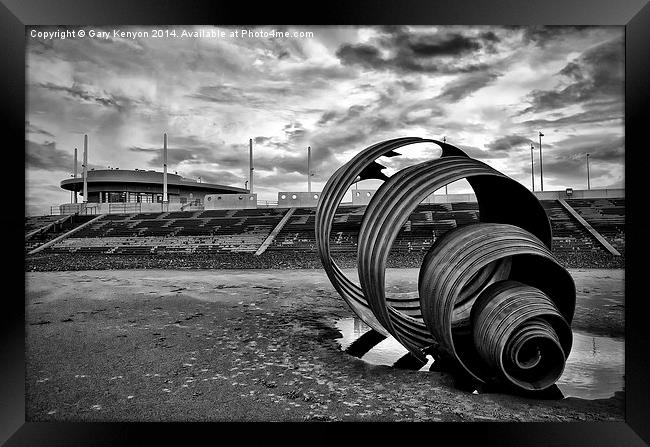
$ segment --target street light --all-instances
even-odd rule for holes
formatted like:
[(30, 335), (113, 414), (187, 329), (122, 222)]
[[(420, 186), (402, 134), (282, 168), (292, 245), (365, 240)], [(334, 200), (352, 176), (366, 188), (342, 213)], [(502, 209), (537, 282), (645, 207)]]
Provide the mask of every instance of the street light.
[(539, 138), (540, 144), (539, 148), (540, 156), (540, 177), (541, 191), (543, 191), (543, 171), (542, 152), (542, 136), (544, 136), (544, 135), (540, 130), (539, 132)]
[(531, 144), (530, 148), (531, 152), (531, 175), (532, 189), (533, 193), (535, 191), (534, 178), (534, 168), (533, 153), (534, 147), (532, 143)]
[(248, 180), (246, 180), (245, 183), (245, 189), (248, 189)]
[(590, 190), (590, 177), (589, 160), (589, 153), (587, 153), (586, 156), (587, 170), (587, 174), (588, 190)]

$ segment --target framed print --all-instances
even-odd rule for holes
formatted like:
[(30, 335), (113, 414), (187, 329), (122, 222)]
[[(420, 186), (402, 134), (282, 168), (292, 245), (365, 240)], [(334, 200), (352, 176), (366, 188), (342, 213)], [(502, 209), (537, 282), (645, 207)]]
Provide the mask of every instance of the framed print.
[(524, 5), (470, 0), (444, 5), (417, 1), (242, 5), (225, 2), (58, 2), (2, 0), (3, 120), (14, 144), (7, 145), (9, 186), (2, 221), (6, 249), (5, 283), (10, 285), (3, 322), (0, 440), (8, 445), (103, 445), (238, 434), (265, 439), (315, 431), (321, 436), (349, 427), (367, 437), (396, 430), (464, 442), (504, 445), (647, 445), (650, 394), (644, 271), (644, 139), (649, 85), (650, 6), (641, 0), (618, 3), (536, 2)]

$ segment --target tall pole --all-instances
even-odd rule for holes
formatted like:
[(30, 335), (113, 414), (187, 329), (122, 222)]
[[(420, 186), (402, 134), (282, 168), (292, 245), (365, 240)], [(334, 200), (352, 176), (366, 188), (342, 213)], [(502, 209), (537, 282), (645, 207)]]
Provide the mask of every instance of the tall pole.
[(250, 189), (249, 193), (253, 195), (253, 175), (254, 171), (253, 158), (253, 143), (252, 139), (249, 139), (250, 155), (250, 163), (249, 161), (250, 167)]
[[(77, 149), (75, 146), (74, 153), (74, 177), (76, 180), (77, 176), (77, 169), (78, 165), (77, 156)], [(77, 203), (77, 193), (75, 188), (73, 186), (74, 198), (74, 203)]]
[(587, 176), (588, 186), (588, 190), (590, 190), (590, 177), (589, 160), (589, 153), (586, 154), (587, 170)]
[(542, 136), (544, 136), (544, 135), (540, 130), (539, 132), (539, 140), (540, 144), (539, 148), (540, 156), (540, 179), (541, 191), (543, 191), (543, 171), (542, 152)]
[(534, 176), (534, 160), (533, 153), (534, 147), (532, 143), (531, 144), (530, 148), (531, 152), (531, 177), (532, 189), (533, 193), (535, 191)]
[(167, 144), (168, 142), (166, 133), (164, 133), (163, 142), (163, 204), (168, 204), (167, 177)]
[(83, 163), (83, 167), (82, 165), (83, 171), (83, 204), (88, 202), (87, 179), (87, 175), (88, 171), (87, 166), (88, 141), (88, 137), (86, 133), (84, 136), (84, 142)]
[[(445, 194), (447, 197), (448, 193), (448, 185), (445, 185)], [(446, 136), (443, 136), (443, 143), (446, 143)]]
[(308, 187), (308, 191), (310, 194), (311, 190), (311, 171), (310, 167), (311, 159), (311, 149), (309, 145), (308, 148), (307, 167)]

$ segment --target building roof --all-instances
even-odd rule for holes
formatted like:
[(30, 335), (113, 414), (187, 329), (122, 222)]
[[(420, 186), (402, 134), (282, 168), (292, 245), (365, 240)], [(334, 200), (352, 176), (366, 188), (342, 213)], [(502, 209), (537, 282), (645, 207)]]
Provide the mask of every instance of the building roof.
[[(163, 186), (163, 173), (151, 170), (131, 170), (110, 169), (106, 170), (89, 170), (87, 173), (87, 181), (89, 186), (110, 186), (110, 184), (155, 185)], [(168, 186), (172, 186), (193, 191), (201, 191), (209, 194), (228, 193), (248, 193), (246, 189), (223, 185), (208, 183), (198, 182), (192, 179), (187, 179), (175, 174), (167, 173), (167, 182)], [(76, 191), (78, 192), (83, 190), (83, 177), (72, 178), (61, 181), (61, 188), (70, 191)]]

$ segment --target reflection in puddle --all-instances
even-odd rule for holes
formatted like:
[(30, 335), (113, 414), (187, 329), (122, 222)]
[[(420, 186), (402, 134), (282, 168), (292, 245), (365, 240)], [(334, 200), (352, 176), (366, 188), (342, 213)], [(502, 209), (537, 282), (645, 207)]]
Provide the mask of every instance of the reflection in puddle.
[(557, 385), (566, 397), (578, 397), (588, 399), (610, 398), (618, 391), (623, 391), (624, 385), (624, 341), (620, 339), (598, 336), (587, 333), (574, 331), (573, 346), (565, 367), (563, 374), (558, 381)]
[[(624, 383), (624, 340), (597, 336), (588, 333), (573, 331), (573, 346), (562, 376), (557, 382), (557, 386), (565, 397), (575, 397), (585, 399), (599, 399), (612, 397), (616, 391), (623, 391)], [(358, 318), (343, 318), (334, 323), (343, 335), (338, 341), (342, 349), (370, 364), (394, 366), (399, 359), (401, 364), (408, 351), (392, 337), (384, 338), (373, 331)], [(434, 362), (429, 355), (427, 364), (412, 369), (428, 372)]]

